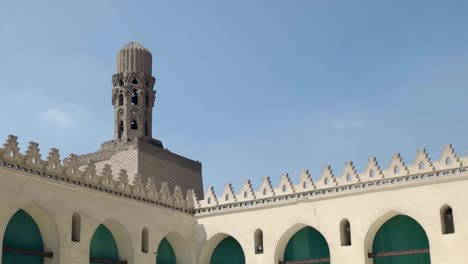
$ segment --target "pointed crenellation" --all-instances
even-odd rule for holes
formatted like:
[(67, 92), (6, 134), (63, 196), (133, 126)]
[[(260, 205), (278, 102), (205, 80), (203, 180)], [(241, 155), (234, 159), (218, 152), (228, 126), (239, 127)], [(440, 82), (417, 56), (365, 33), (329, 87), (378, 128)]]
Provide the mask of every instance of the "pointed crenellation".
[(9, 135), (4, 145), (4, 151), (2, 156), (4, 159), (19, 162), (21, 161), (21, 155), (19, 152), (18, 142), (17, 141), (17, 137), (13, 135)]
[(419, 149), (418, 148), (416, 157), (414, 162), (412, 166), (409, 166), (409, 171), (411, 174), (424, 173), (435, 171), (435, 168), (430, 159), (428, 154), (425, 149)]
[(314, 190), (316, 189), (316, 187), (308, 170), (302, 170), (301, 173), (299, 180), (299, 183), (295, 186), (295, 190), (298, 192), (304, 192)]
[(384, 174), (386, 178), (398, 177), (408, 175), (409, 171), (402, 158), (400, 153), (395, 153), (392, 157), (389, 168), (385, 171), (382, 173)]
[(150, 177), (148, 177), (146, 181), (147, 196), (153, 199), (158, 200), (160, 199), (159, 191), (156, 184), (152, 178)]
[(260, 188), (256, 193), (256, 195), (257, 199), (262, 198), (274, 197), (276, 195), (272, 186), (270, 177), (264, 177), (260, 186)]
[(42, 168), (43, 164), (43, 160), (42, 162), (41, 157), (39, 146), (39, 144), (35, 142), (29, 142), (29, 144), (24, 156), (25, 160), (25, 164), (31, 166), (35, 168)]
[(250, 180), (245, 180), (241, 189), (238, 195), (237, 196), (237, 200), (240, 201), (244, 201), (255, 200), (256, 198), (255, 193), (253, 189), (252, 184)]
[(59, 151), (57, 148), (51, 148), (47, 158), (46, 164), (46, 168), (51, 171), (56, 171), (60, 172), (62, 169), (62, 168)]
[(342, 186), (345, 185), (353, 184), (357, 183), (361, 181), (358, 174), (352, 161), (349, 161), (345, 163), (345, 165), (342, 176), (338, 178), (337, 179), (338, 185)]
[(99, 180), (100, 184), (101, 184), (108, 188), (114, 188), (116, 184), (113, 178), (111, 166), (109, 164), (105, 164), (102, 169), (101, 175), (99, 175)]
[(366, 168), (364, 172), (359, 174), (360, 179), (364, 182), (367, 181), (371, 181), (378, 180), (384, 178), (384, 176), (380, 167), (378, 164), (377, 159), (374, 157), (370, 157), (369, 159), (368, 157), (368, 162)]
[(329, 166), (324, 166), (322, 173), (320, 178), (315, 184), (318, 190), (319, 189), (328, 188), (337, 186), (338, 184), (331, 168), (331, 166), (327, 165)]
[(79, 178), (81, 175), (82, 171), (80, 170), (79, 169), (79, 165), (78, 156), (74, 154), (70, 154), (69, 157), (65, 158), (63, 162), (65, 169), (64, 171), (67, 176), (74, 178)]
[(98, 183), (98, 177), (97, 175), (95, 162), (92, 160), (90, 160), (86, 167), (84, 172), (82, 176), (84, 180), (89, 182), (92, 183)]
[(219, 204), (224, 204), (236, 202), (237, 200), (232, 184), (229, 183), (224, 185), (224, 190), (221, 197), (220, 196), (218, 200)]
[(160, 200), (164, 203), (170, 205), (172, 205), (173, 201), (173, 197), (170, 191), (169, 185), (167, 182), (163, 182), (161, 183), (160, 194)]
[(458, 167), (463, 166), (464, 163), (461, 158), (459, 158), (455, 150), (451, 144), (445, 144), (443, 148), (440, 160), (436, 162), (435, 163), (435, 167), (440, 170), (443, 169), (450, 169)]
[(289, 176), (289, 174), (285, 173), (286, 174), (282, 174), (278, 188), (275, 190), (275, 194), (278, 195), (283, 195), (292, 194), (296, 192), (296, 191), (292, 182)]
[(214, 187), (209, 187), (207, 190), (207, 192), (205, 194), (204, 200), (200, 201), (201, 208), (202, 207), (207, 207), (216, 206), (218, 205), (218, 201), (214, 190)]
[(173, 204), (178, 207), (182, 207), (185, 206), (186, 200), (185, 202), (184, 196), (182, 190), (180, 186), (175, 186), (173, 195), (173, 199), (174, 203)]
[(129, 193), (131, 192), (131, 188), (129, 182), (129, 178), (127, 174), (127, 171), (123, 169), (122, 168), (119, 172), (117, 179), (116, 186), (118, 190)]
[(132, 183), (131, 184), (131, 190), (134, 195), (142, 196), (146, 196), (146, 185), (144, 181), (141, 176), (142, 175), (136, 175), (133, 179)]
[(186, 199), (186, 204), (187, 208), (192, 209), (199, 208), (200, 206), (200, 204), (196, 195), (195, 191), (193, 189), (189, 189), (187, 190)]

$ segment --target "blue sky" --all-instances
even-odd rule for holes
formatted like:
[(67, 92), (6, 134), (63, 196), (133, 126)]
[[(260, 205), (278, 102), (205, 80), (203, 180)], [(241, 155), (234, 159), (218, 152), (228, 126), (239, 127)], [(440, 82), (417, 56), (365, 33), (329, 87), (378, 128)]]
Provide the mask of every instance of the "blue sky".
[(426, 148), (433, 159), (438, 159), (443, 144), (452, 143), (460, 155), (465, 155), (468, 147), (468, 15), (468, 1), (273, 1), (246, 1), (2, 1), (0, 12), (0, 86), (2, 102), (0, 134), (5, 139), (9, 133), (18, 135), (23, 152), (29, 141), (39, 142), (45, 159), (50, 147), (59, 147), (63, 158), (70, 153), (84, 153), (96, 150), (100, 143), (113, 137), (113, 109), (111, 103), (111, 76), (115, 70), (115, 56), (121, 46), (131, 41), (142, 42), (153, 54), (153, 71), (157, 81), (157, 97), (154, 111), (153, 136), (161, 140), (172, 151), (202, 162), (205, 187), (213, 185), (220, 194), (224, 183), (231, 182), (238, 191), (244, 179), (251, 179), (257, 189), (263, 176), (271, 176), (274, 184), (278, 183), (280, 174), (289, 172), (296, 183), (301, 169), (309, 169), (315, 179), (319, 176), (323, 166), (330, 164), (336, 175), (341, 175), (345, 161), (353, 160), (360, 172), (365, 167), (368, 157), (376, 156), (382, 168), (387, 167), (393, 153), (400, 152), (407, 163), (413, 163), (417, 148)]

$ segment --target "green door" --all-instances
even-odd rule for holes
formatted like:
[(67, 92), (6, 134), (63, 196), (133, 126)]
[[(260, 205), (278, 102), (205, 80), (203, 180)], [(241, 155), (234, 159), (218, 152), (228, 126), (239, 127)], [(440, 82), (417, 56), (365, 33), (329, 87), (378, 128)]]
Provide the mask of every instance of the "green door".
[(210, 264), (245, 264), (245, 257), (241, 246), (234, 237), (229, 236), (220, 242), (215, 249), (212, 255), (211, 259)]
[(176, 257), (173, 249), (171, 245), (167, 239), (163, 238), (161, 241), (159, 246), (157, 252), (156, 264), (176, 264)]
[[(34, 220), (23, 210), (18, 210), (10, 220), (5, 231), (3, 242), (3, 247), (7, 247), (17, 249), (21, 249), (39, 251), (44, 251), (43, 243), (39, 228)], [(44, 258), (39, 256), (34, 256), (2, 252), (2, 264), (44, 264)]]
[[(106, 226), (100, 224), (94, 233), (91, 241), (90, 250), (90, 259), (95, 258), (111, 260), (119, 260), (118, 249), (116, 243), (112, 234)], [(91, 264), (95, 264), (94, 262), (90, 262)]]
[[(422, 249), (429, 249), (429, 242), (426, 234), (423, 228), (413, 218), (403, 215), (398, 215), (387, 221), (379, 230), (374, 238), (373, 247), (373, 253), (399, 251)], [(378, 257), (374, 258), (374, 264), (430, 264), (430, 253), (424, 253), (422, 254), (398, 256)]]
[[(325, 239), (321, 233), (315, 229), (311, 227), (304, 227), (293, 235), (293, 236), (289, 241), (286, 247), (284, 257), (284, 261), (301, 260), (309, 260), (326, 258), (330, 258), (330, 255), (328, 245)], [(319, 262), (319, 264), (329, 264), (329, 261), (325, 261), (323, 262)]]

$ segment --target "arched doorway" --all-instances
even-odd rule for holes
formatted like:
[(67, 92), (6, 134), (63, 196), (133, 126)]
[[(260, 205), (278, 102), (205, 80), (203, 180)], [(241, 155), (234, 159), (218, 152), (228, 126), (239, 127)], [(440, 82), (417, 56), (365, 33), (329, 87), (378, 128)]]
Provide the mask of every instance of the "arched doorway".
[(156, 264), (176, 264), (176, 256), (173, 248), (169, 241), (165, 238), (163, 238), (160, 243), (157, 252)]
[(210, 264), (245, 264), (245, 258), (244, 253), (241, 246), (238, 241), (231, 236), (228, 236), (221, 241), (215, 248), (211, 257)]
[(429, 242), (426, 233), (422, 227), (417, 221), (410, 217), (405, 215), (397, 215), (385, 222), (376, 233), (372, 246), (372, 253), (368, 253), (368, 257), (373, 259), (373, 264), (430, 264)]
[(32, 264), (44, 264), (44, 257), (51, 257), (54, 255), (50, 252), (44, 252), (44, 246), (41, 234), (38, 226), (32, 217), (23, 210), (18, 210), (12, 217), (7, 225), (3, 239), (3, 243), (2, 264), (9, 264), (25, 263)]
[(91, 241), (90, 250), (90, 264), (108, 263), (115, 262), (119, 261), (119, 254), (117, 245), (111, 232), (104, 224), (100, 224), (94, 233)]
[(286, 264), (290, 263), (294, 263), (297, 261), (302, 261), (309, 260), (309, 262), (299, 262), (304, 263), (330, 264), (330, 254), (328, 244), (326, 240), (322, 234), (317, 230), (309, 226), (306, 226), (295, 233), (289, 240), (286, 246), (284, 253), (284, 261), (280, 262)]

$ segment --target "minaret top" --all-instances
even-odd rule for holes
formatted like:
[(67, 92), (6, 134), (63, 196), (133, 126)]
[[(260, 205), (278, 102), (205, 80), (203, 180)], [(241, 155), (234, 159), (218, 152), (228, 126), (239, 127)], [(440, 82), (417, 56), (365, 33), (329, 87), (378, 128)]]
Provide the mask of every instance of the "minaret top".
[(117, 55), (116, 66), (117, 73), (130, 72), (142, 72), (151, 75), (152, 73), (152, 56), (148, 49), (147, 49), (141, 44), (137, 42), (131, 42), (126, 45), (119, 51)]

